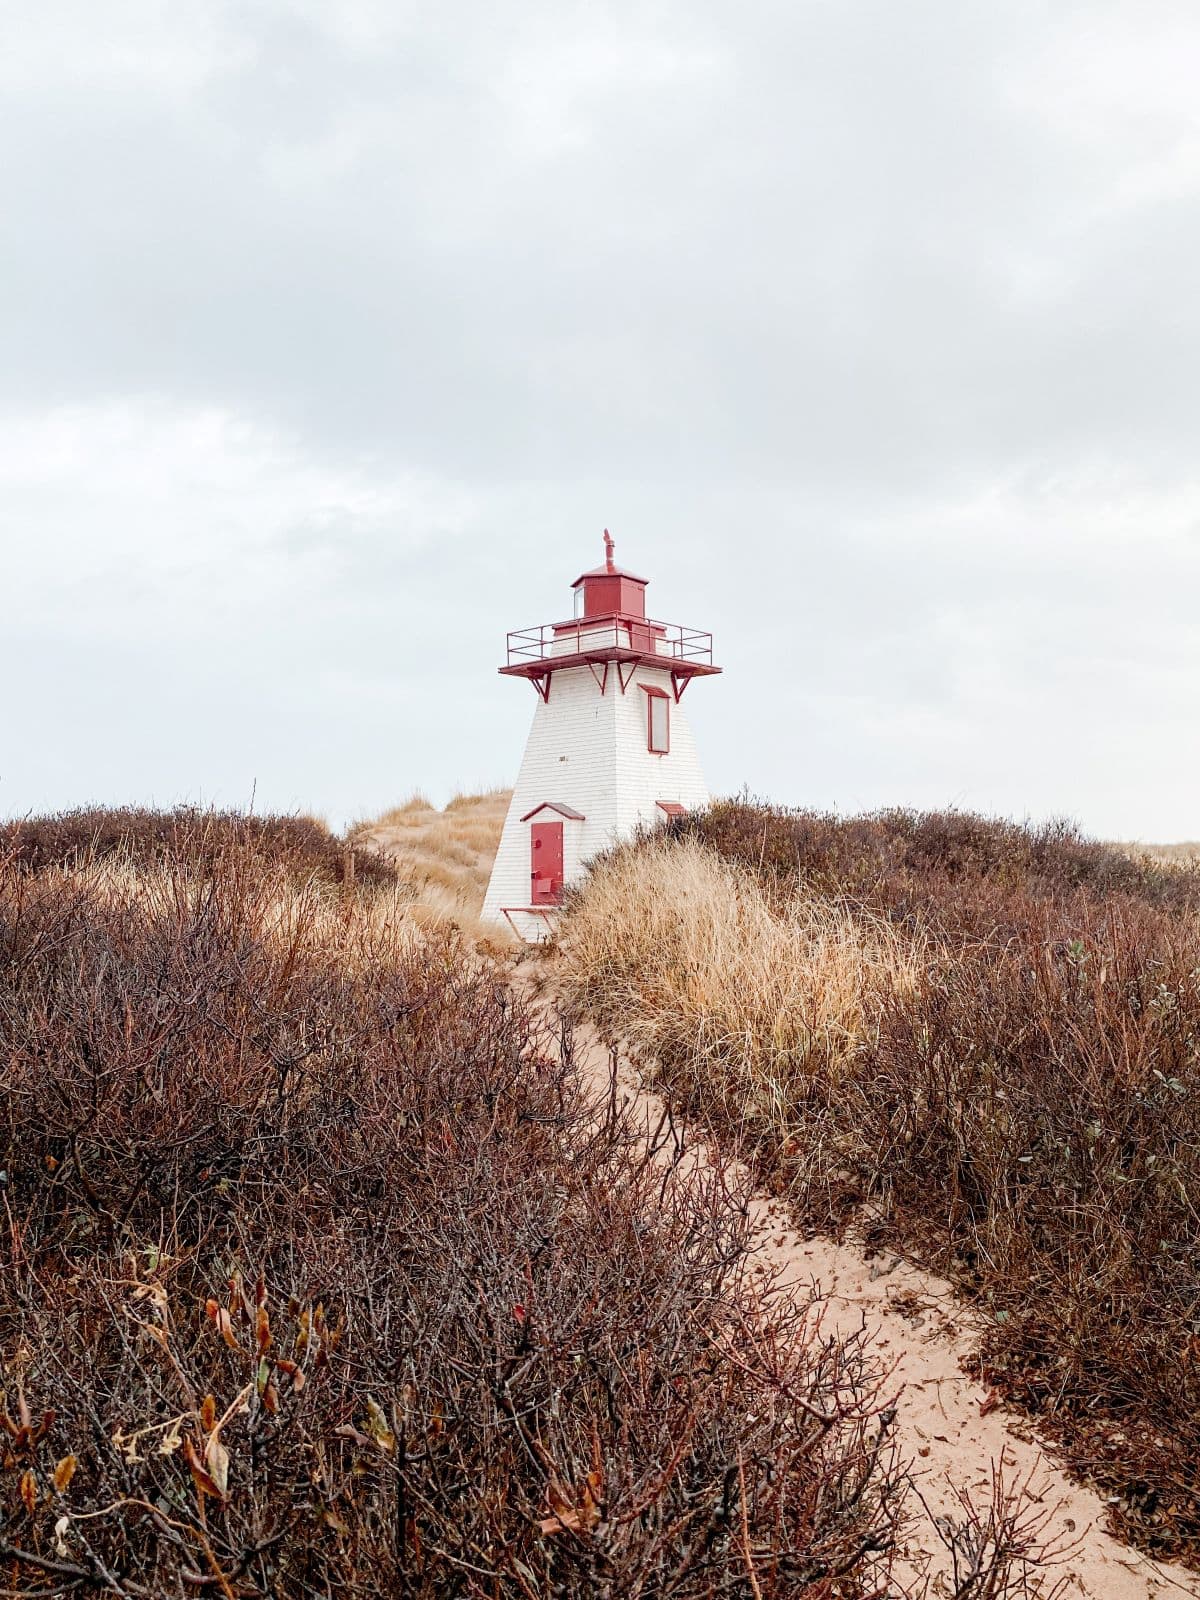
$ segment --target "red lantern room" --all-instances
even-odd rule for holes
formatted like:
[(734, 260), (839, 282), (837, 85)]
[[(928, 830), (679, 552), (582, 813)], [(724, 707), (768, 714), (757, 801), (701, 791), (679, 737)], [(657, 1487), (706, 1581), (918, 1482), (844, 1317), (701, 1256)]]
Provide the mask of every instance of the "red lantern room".
[(577, 596), (576, 615), (589, 618), (621, 615), (632, 618), (645, 619), (645, 592), (648, 581), (615, 566), (613, 559), (614, 543), (606, 528), (604, 534), (606, 554), (605, 564), (582, 574), (572, 586)]
[(645, 593), (648, 581), (614, 564), (614, 541), (606, 528), (604, 532), (605, 564), (585, 572), (572, 585), (576, 597), (575, 614), (572, 620), (509, 632), (507, 664), (499, 669), (502, 674), (528, 678), (548, 702), (554, 672), (570, 667), (589, 665), (603, 692), (610, 666), (615, 663), (623, 692), (639, 664), (668, 669), (676, 703), (693, 677), (720, 673), (721, 669), (712, 663), (712, 633), (647, 619)]

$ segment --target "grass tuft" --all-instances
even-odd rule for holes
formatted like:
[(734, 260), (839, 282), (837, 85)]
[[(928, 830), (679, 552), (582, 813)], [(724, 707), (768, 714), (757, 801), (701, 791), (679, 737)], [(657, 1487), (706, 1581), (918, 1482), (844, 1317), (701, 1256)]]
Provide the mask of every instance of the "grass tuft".
[(503, 930), (482, 927), (478, 920), (510, 798), (509, 790), (497, 789), (475, 795), (457, 796), (440, 812), (418, 798), (371, 821), (358, 824), (349, 834), (358, 847), (378, 854), (410, 887), (425, 919), (451, 921), (499, 947), (510, 942)]

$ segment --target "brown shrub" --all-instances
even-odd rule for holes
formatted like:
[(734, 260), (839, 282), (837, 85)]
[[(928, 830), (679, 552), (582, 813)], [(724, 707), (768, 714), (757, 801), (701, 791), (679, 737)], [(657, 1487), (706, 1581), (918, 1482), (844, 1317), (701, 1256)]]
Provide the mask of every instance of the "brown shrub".
[(873, 1241), (889, 1236), (955, 1279), (991, 1319), (983, 1365), (1062, 1437), (1076, 1466), (1117, 1495), (1125, 1532), (1146, 1546), (1196, 1556), (1200, 1536), (1200, 1278), (1194, 1238), (1200, 1193), (1200, 875), (1094, 846), (1066, 826), (1032, 831), (971, 817), (894, 814), (845, 822), (727, 803), (602, 862), (574, 900), (561, 939), (562, 977), (579, 1005), (650, 1061), (683, 1105), (817, 1224), (841, 1226), (852, 1215)]
[(835, 899), (901, 921), (927, 922), (950, 932), (1002, 938), (1024, 927), (1030, 899), (1063, 902), (1082, 894), (1101, 901), (1116, 894), (1180, 913), (1200, 910), (1200, 871), (1088, 840), (1074, 824), (1062, 820), (1032, 827), (953, 811), (930, 813), (895, 810), (849, 819), (742, 800), (720, 801), (707, 811), (680, 818), (669, 826), (675, 837), (694, 837), (731, 861), (739, 862), (783, 900), (805, 893)]
[(82, 808), (47, 816), (0, 823), (0, 857), (27, 871), (40, 871), (53, 866), (65, 867), (114, 857), (131, 866), (144, 868), (173, 861), (198, 872), (211, 873), (229, 851), (251, 852), (299, 885), (309, 880), (341, 884), (349, 873), (362, 882), (391, 884), (396, 874), (376, 853), (339, 840), (322, 821), (308, 815), (255, 815), (180, 807), (168, 812), (129, 807), (125, 808)]
[(820, 1342), (811, 1322), (757, 1287), (722, 1173), (683, 1201), (668, 1194), (622, 1124), (582, 1101), (575, 1078), (492, 966), (449, 931), (425, 937), (348, 895), (335, 904), (242, 841), (204, 875), (170, 860), (150, 871), (0, 867), (0, 1389), (0, 1556), (9, 1592), (267, 1595), (835, 1595), (879, 1592), (897, 1514), (887, 1429), (859, 1348)]

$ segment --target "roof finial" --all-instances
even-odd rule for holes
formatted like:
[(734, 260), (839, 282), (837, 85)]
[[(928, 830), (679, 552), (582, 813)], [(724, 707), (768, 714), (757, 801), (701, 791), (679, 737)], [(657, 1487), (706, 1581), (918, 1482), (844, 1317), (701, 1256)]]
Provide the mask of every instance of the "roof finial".
[(615, 571), (613, 558), (614, 542), (607, 528), (605, 528), (603, 537), (606, 551), (606, 570), (611, 573)]

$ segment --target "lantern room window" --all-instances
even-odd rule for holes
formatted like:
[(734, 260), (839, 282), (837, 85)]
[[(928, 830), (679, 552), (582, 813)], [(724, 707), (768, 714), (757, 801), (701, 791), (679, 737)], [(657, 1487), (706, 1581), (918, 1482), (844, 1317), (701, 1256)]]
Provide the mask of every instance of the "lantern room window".
[(656, 687), (643, 686), (647, 697), (647, 748), (651, 753), (668, 754), (670, 747), (670, 699), (665, 691)]

